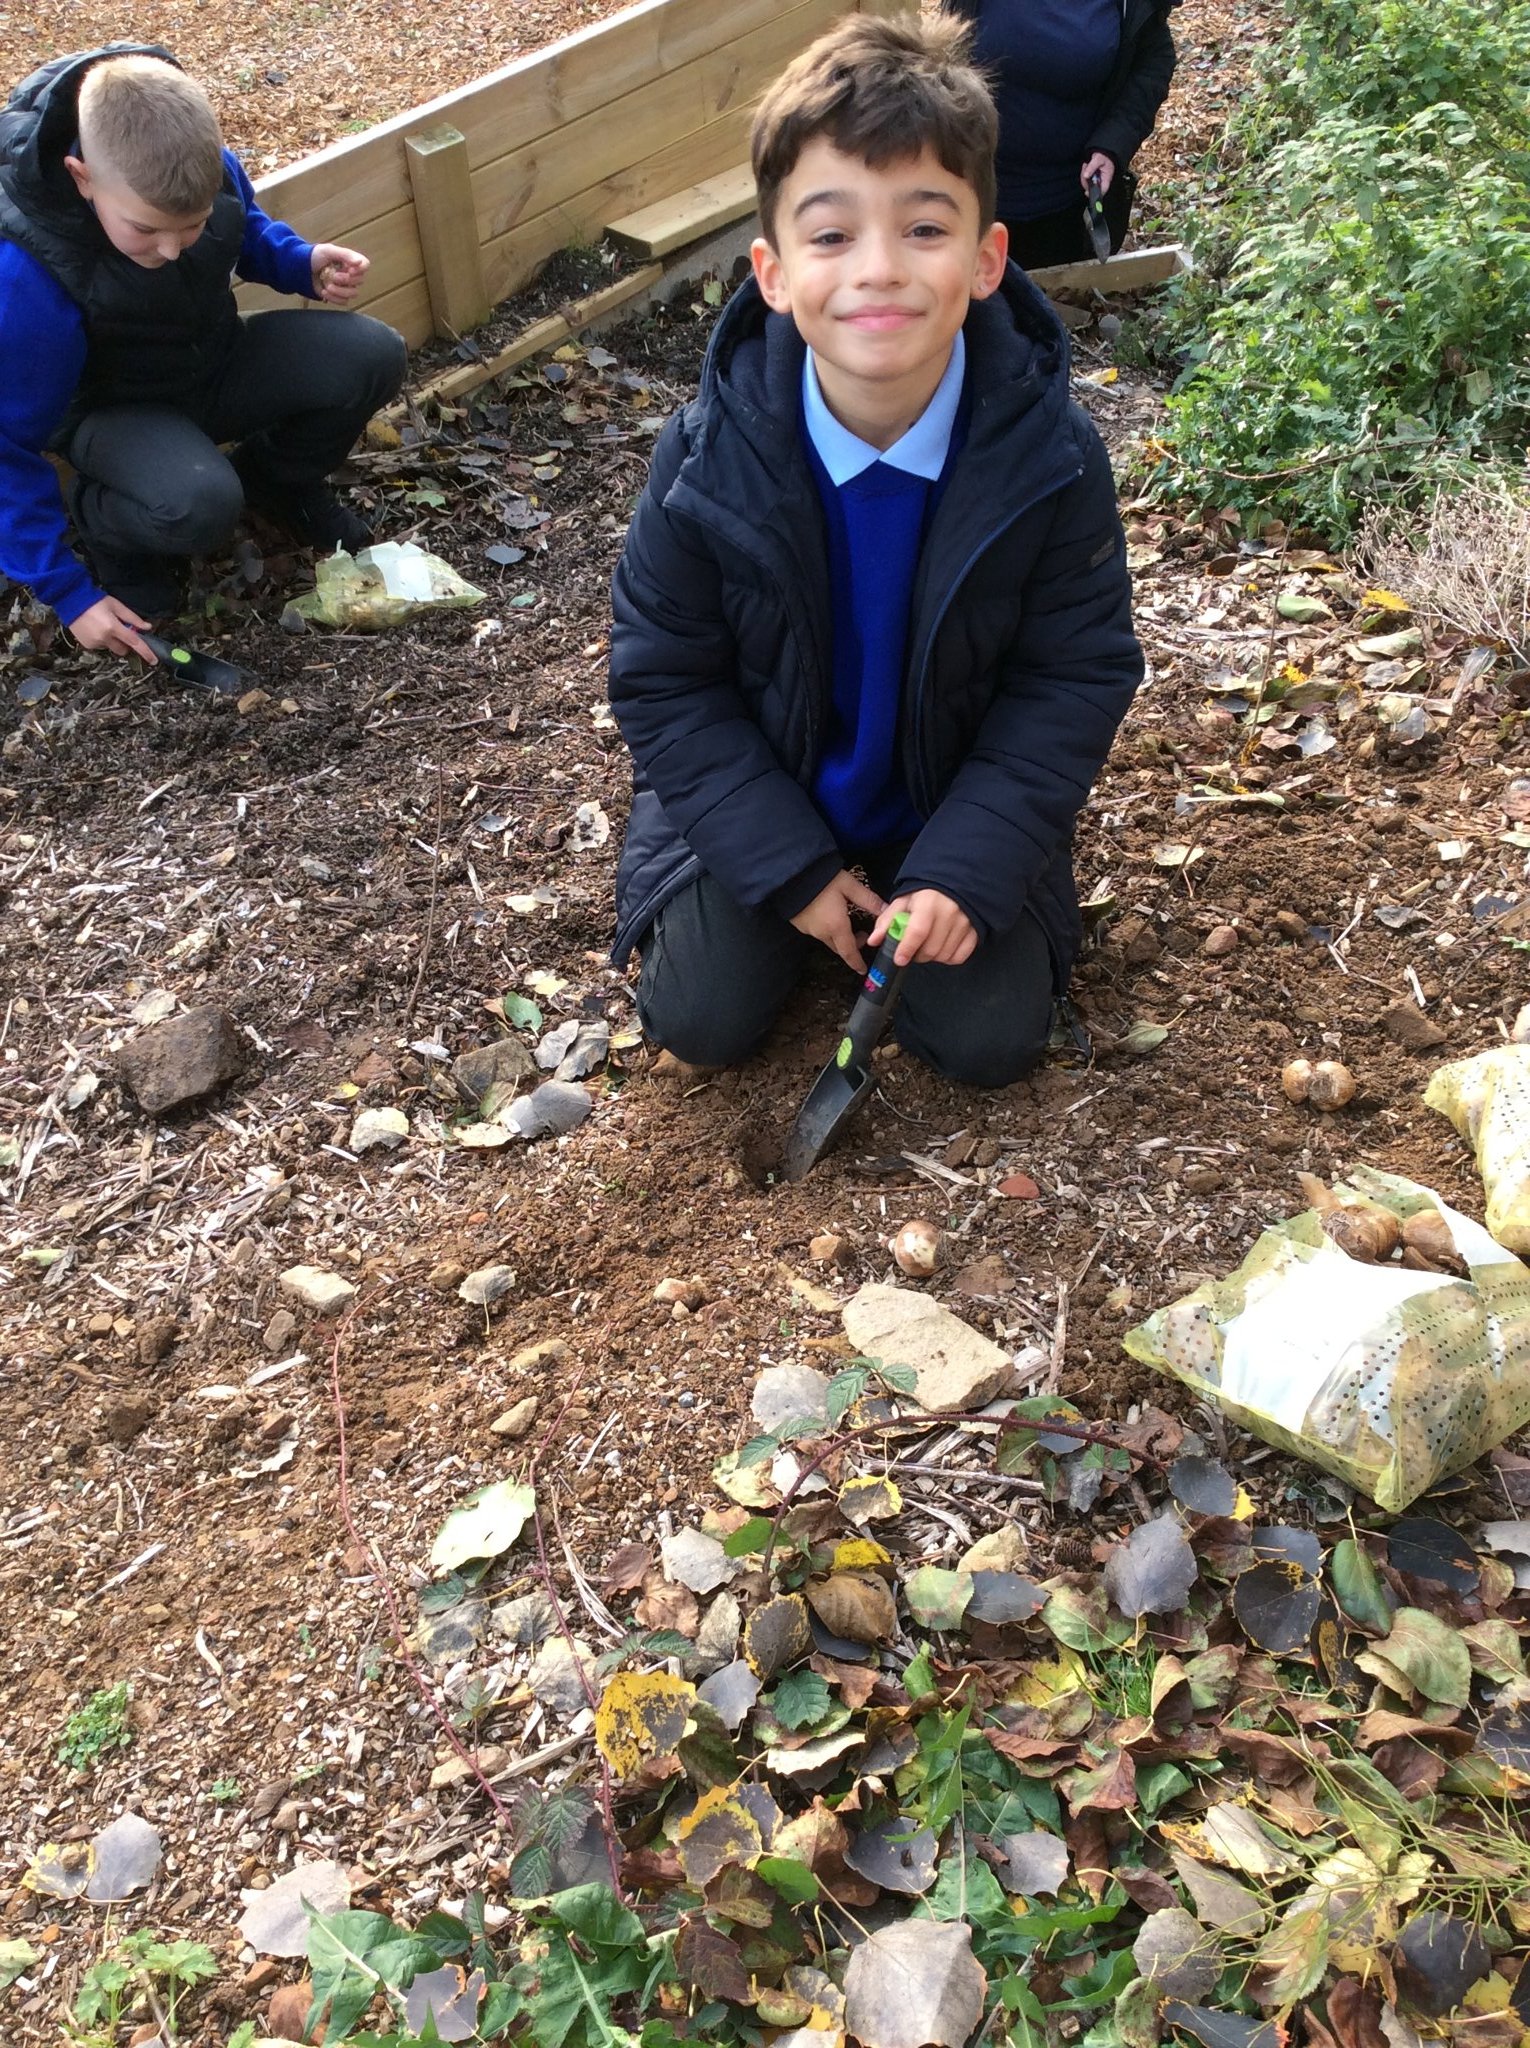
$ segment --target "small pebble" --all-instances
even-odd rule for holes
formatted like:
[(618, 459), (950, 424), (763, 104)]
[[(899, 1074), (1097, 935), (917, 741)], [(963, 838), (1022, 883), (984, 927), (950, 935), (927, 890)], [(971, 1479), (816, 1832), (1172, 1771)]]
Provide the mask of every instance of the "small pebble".
[(1207, 957), (1215, 959), (1226, 957), (1235, 951), (1240, 940), (1236, 928), (1228, 924), (1220, 924), (1212, 929), (1203, 942), (1202, 951)]

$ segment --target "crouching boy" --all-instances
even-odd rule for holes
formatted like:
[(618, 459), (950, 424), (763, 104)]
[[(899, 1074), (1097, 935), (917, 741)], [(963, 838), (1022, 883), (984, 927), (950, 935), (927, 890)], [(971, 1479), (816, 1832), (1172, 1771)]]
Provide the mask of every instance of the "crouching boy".
[[(246, 502), (317, 550), (365, 545), (369, 529), (325, 484), (368, 420), (401, 387), (407, 360), (400, 336), (366, 316), (318, 320), (293, 310), (238, 317), (230, 277), (341, 305), (355, 297), (368, 260), (338, 245), (313, 244), (263, 213), (203, 91), (158, 47), (117, 44), (52, 61), (18, 85), (0, 116), (0, 573), (32, 590), (87, 648), (150, 655), (135, 632), (177, 609), (185, 558), (223, 549)], [(48, 451), (64, 456), (74, 472), (69, 507), (86, 560), (75, 556)]]
[(1005, 229), (995, 222), (995, 109), (953, 26), (851, 16), (793, 63), (760, 105), (752, 142), (763, 234), (752, 247), (754, 274), (717, 323), (696, 399), (662, 434), (615, 579), (610, 700), (635, 764), (632, 812), (618, 877), (616, 957), (641, 949), (640, 1012), (648, 1032), (685, 1061), (725, 1065), (748, 1055), (772, 1025), (816, 943), (864, 970), (858, 913), (878, 944), (896, 910), (909, 913), (898, 961), (912, 962), (895, 1028), (905, 1047), (948, 1076), (984, 1087), (1010, 1083), (1040, 1056), (1081, 935), (1070, 848), (1074, 823), (1143, 673), (1111, 471), (1098, 435), (1069, 398), (1067, 339), (1048, 303), (1006, 259)]

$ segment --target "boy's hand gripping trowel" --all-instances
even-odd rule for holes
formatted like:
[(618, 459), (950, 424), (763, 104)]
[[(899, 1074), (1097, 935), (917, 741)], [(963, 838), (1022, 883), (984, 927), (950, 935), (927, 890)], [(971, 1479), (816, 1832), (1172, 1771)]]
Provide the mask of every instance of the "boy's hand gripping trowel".
[(869, 969), (838, 1048), (805, 1099), (787, 1141), (783, 1165), (784, 1178), (797, 1182), (811, 1169), (873, 1086), (869, 1059), (896, 1006), (906, 969), (895, 965), (895, 954), (908, 926), (908, 915), (902, 911), (893, 916), (883, 941)]

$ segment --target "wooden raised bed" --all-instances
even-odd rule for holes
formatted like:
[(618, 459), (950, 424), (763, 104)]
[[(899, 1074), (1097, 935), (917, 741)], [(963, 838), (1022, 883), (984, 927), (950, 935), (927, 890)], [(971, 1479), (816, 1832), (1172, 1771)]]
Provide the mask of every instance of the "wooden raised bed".
[[(372, 259), (360, 306), (397, 327), (413, 347), (437, 333), (457, 333), (533, 278), (542, 264), (560, 247), (598, 240), (608, 224), (736, 171), (746, 158), (750, 114), (761, 92), (795, 54), (848, 10), (845, 0), (641, 0), (634, 7), (258, 182), (261, 205), (311, 238), (356, 246)], [(238, 294), (245, 311), (279, 302), (263, 290), (246, 286)], [(863, 12), (894, 12), (901, 0), (859, 0)]]

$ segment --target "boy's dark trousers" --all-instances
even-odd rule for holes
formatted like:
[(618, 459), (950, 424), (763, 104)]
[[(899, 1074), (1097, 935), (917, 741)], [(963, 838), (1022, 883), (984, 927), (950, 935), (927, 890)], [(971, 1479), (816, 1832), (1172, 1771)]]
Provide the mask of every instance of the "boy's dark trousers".
[[(76, 474), (70, 509), (88, 551), (117, 565), (132, 564), (149, 584), (166, 558), (216, 553), (228, 543), (248, 495), (277, 506), (319, 483), (339, 466), (373, 414), (396, 394), (405, 377), (407, 358), (402, 338), (382, 323), (362, 314), (327, 314), (293, 309), (257, 314), (243, 320), (228, 356), (200, 391), (188, 393), (184, 406), (107, 406), (85, 415), (63, 450)], [(234, 462), (219, 451), (219, 442), (236, 444)]]
[[(819, 941), (806, 937), (770, 907), (751, 910), (742, 906), (705, 872), (665, 906), (639, 943), (641, 959), (637, 1006), (646, 1032), (677, 1057), (700, 1066), (734, 1065), (758, 1048), (811, 961), (830, 957)], [(1056, 990), (1049, 945), (1038, 921), (1026, 911), (1008, 931), (984, 938), (967, 962), (957, 967), (918, 965), (907, 972), (891, 1032), (908, 1052), (952, 1080), (987, 1089), (1008, 1085), (1037, 1063), (1047, 1049)], [(864, 862), (871, 885), (886, 895), (900, 864), (892, 856)], [(855, 988), (845, 974), (847, 1008)]]

